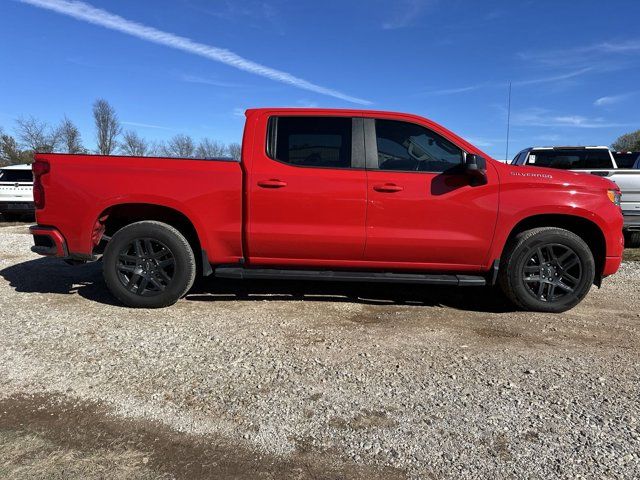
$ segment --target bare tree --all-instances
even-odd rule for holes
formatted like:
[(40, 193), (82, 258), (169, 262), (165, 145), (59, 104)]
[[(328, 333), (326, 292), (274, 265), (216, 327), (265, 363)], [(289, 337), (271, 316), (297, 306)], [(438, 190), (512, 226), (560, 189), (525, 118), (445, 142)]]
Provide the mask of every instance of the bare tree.
[(229, 144), (228, 148), (229, 156), (235, 160), (239, 161), (241, 158), (241, 148), (242, 150), (241, 144), (237, 143), (238, 142), (234, 142), (230, 144)]
[(179, 134), (171, 138), (163, 148), (163, 154), (170, 157), (180, 157), (185, 158), (194, 157), (196, 148), (193, 140), (189, 135)]
[(640, 151), (640, 129), (623, 135), (617, 138), (611, 146), (614, 150), (621, 151)]
[(152, 153), (152, 149), (147, 141), (141, 137), (134, 131), (129, 130), (123, 133), (123, 139), (120, 143), (120, 152), (125, 155), (138, 156), (147, 156)]
[(205, 138), (200, 141), (196, 150), (195, 155), (200, 158), (217, 158), (224, 157), (227, 153), (227, 147), (223, 143), (207, 138)]
[(117, 138), (120, 134), (122, 130), (116, 113), (113, 107), (104, 99), (97, 99), (93, 106), (93, 114), (96, 128), (97, 146), (97, 152), (103, 155), (108, 155), (115, 151), (117, 144)]
[(60, 136), (62, 145), (66, 153), (74, 154), (83, 153), (86, 151), (82, 144), (81, 135), (74, 123), (65, 116), (57, 130)]
[(61, 135), (59, 129), (52, 129), (46, 122), (40, 121), (31, 116), (26, 118), (19, 118), (16, 122), (16, 128), (18, 139), (24, 148), (33, 152), (42, 152), (49, 153), (58, 149), (61, 141)]

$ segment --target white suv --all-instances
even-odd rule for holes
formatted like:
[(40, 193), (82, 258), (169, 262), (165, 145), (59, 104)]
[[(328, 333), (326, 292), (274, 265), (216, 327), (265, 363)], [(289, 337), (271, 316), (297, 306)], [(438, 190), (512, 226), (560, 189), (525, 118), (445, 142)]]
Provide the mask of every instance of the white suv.
[(33, 186), (33, 178), (31, 165), (27, 164), (16, 165), (0, 167), (0, 214), (4, 219), (8, 219), (19, 216), (34, 213)]

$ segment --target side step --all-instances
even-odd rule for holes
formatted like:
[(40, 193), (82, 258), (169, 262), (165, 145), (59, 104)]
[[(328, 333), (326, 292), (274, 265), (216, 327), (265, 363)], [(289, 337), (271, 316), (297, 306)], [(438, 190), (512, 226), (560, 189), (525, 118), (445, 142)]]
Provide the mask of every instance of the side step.
[(485, 277), (481, 276), (463, 275), (419, 274), (409, 273), (369, 272), (309, 270), (277, 269), (261, 269), (221, 266), (214, 269), (214, 277), (233, 279), (252, 279), (256, 280), (267, 279), (296, 280), (331, 281), (382, 283), (429, 284), (459, 286), (483, 286), (487, 284)]

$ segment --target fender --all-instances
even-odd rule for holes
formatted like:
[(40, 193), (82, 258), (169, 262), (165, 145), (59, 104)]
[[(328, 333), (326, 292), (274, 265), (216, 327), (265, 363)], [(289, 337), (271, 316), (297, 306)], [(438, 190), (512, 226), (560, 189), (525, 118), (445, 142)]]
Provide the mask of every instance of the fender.
[(500, 258), (510, 236), (518, 224), (532, 217), (546, 215), (544, 216), (554, 215), (579, 218), (591, 222), (604, 234), (607, 253), (609, 255), (611, 246), (606, 243), (606, 237), (605, 232), (612, 219), (607, 220), (597, 213), (580, 207), (562, 206), (557, 205), (540, 205), (519, 211), (517, 215), (512, 215), (507, 218), (500, 216), (498, 220), (498, 225), (486, 264), (489, 265), (495, 260)]
[[(209, 259), (213, 258), (210, 239), (207, 234), (207, 230), (198, 215), (186, 205), (169, 197), (147, 194), (135, 195), (118, 196), (106, 199), (95, 206), (92, 210), (93, 219), (91, 225), (88, 225), (83, 231), (91, 233), (96, 222), (108, 209), (122, 205), (136, 204), (139, 205), (149, 205), (163, 207), (171, 209), (181, 214), (191, 222), (196, 232), (202, 249), (206, 252)], [(91, 235), (83, 237), (83, 244), (86, 244), (89, 252), (93, 247)]]

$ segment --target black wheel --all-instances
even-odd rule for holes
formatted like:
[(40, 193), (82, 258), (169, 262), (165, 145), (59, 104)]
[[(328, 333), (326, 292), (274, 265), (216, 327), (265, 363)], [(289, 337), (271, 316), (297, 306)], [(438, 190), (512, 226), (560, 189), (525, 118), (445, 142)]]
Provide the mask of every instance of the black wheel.
[(633, 231), (629, 232), (625, 232), (625, 248), (640, 248), (640, 231)]
[(595, 264), (592, 252), (584, 241), (572, 232), (560, 228), (544, 227), (522, 232), (510, 243), (501, 262), (499, 281), (504, 293), (518, 306), (526, 310), (558, 313), (573, 308), (585, 297), (594, 281), (595, 273)]
[(153, 221), (141, 221), (124, 227), (113, 235), (106, 247), (103, 258), (103, 275), (108, 288), (117, 299), (129, 307), (144, 308), (158, 308), (171, 305), (187, 293), (193, 284), (196, 273), (196, 263), (192, 249), (185, 237), (176, 229), (164, 223)]

